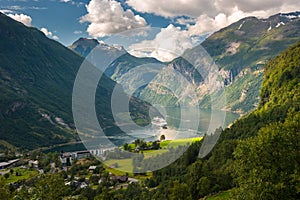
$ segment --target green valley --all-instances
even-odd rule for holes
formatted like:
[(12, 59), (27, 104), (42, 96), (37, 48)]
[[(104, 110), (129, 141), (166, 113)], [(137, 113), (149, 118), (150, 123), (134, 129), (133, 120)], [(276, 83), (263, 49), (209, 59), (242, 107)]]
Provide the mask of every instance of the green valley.
[[(299, 200), (300, 193), (300, 11), (286, 14), (279, 13), (268, 18), (246, 17), (212, 34), (201, 44), (185, 51), (182, 56), (165, 63), (150, 57), (136, 57), (128, 53), (125, 48), (117, 45), (109, 45), (97, 39), (80, 38), (68, 48), (51, 39), (36, 28), (24, 25), (0, 12), (0, 200), (46, 199), (53, 200), (166, 200)], [(83, 79), (84, 87), (101, 78), (95, 88), (95, 106), (87, 97), (85, 89), (77, 102), (73, 100), (74, 84), (83, 62), (87, 65), (92, 78)], [(75, 102), (86, 103), (95, 111), (95, 116), (104, 132), (104, 136), (89, 120), (93, 112), (84, 109), (78, 112), (85, 126), (77, 128)], [(123, 3), (113, 1), (103, 1), (113, 14), (120, 12), (125, 13), (122, 18), (139, 20), (144, 19), (129, 10), (120, 9)], [(193, 65), (190, 58), (199, 58), (200, 73)], [(187, 33), (192, 24), (183, 29), (177, 28), (173, 33)], [(90, 62), (86, 60), (94, 49), (98, 52), (98, 57), (92, 54)], [(127, 118), (141, 127), (136, 131)], [(75, 7), (76, 1), (60, 1)], [(119, 24), (110, 24), (109, 28), (120, 28)], [(204, 156), (201, 152), (202, 148), (210, 150)], [(85, 143), (96, 148), (86, 150)], [(185, 16), (175, 21), (189, 21)], [(196, 109), (185, 105), (200, 105)], [(87, 30), (95, 30), (90, 23)], [(181, 74), (181, 79), (175, 79), (176, 74)], [(243, 115), (230, 114), (225, 111), (239, 113)], [(109, 20), (115, 22), (112, 14)], [(171, 26), (161, 31), (171, 30)], [(196, 54), (203, 48), (202, 54)], [(113, 105), (113, 96), (117, 101)], [(216, 110), (210, 110), (213, 104)], [(195, 121), (198, 129), (194, 130)], [(93, 17), (101, 14), (96, 12)]]

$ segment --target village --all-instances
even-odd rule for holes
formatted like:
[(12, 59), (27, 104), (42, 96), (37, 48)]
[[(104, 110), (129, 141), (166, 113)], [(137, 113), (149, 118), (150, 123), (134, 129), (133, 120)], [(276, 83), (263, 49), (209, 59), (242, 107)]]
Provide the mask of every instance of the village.
[[(156, 164), (167, 157), (174, 157), (184, 146), (196, 141), (200, 141), (203, 138), (191, 138), (172, 140), (166, 140), (163, 134), (158, 141), (147, 142), (141, 139), (136, 140), (130, 144), (126, 143), (122, 146), (113, 148), (102, 148), (90, 150), (72, 151), (67, 152), (61, 151), (56, 151), (44, 152), (40, 150), (30, 151), (19, 153), (8, 152), (0, 154), (0, 184), (4, 185), (12, 194), (23, 197), (32, 195), (43, 196), (44, 194), (55, 195), (49, 199), (56, 199), (60, 197), (53, 194), (71, 197), (67, 199), (94, 199), (95, 196), (102, 195), (101, 199), (109, 199), (112, 194), (135, 196), (139, 194), (139, 190), (150, 191), (155, 187), (156, 183), (152, 181), (153, 172), (145, 170), (146, 168)], [(43, 192), (35, 194), (42, 188)], [(157, 160), (152, 160), (153, 156)]]
[[(111, 170), (114, 166), (105, 166), (98, 160), (94, 156), (95, 151), (84, 151), (53, 153), (44, 154), (40, 152), (35, 152), (30, 155), (17, 154), (14, 159), (4, 161), (0, 162), (0, 178), (5, 177), (0, 180), (7, 183), (16, 190), (20, 190), (24, 186), (28, 189), (30, 189), (30, 185), (28, 180), (49, 174), (60, 174), (64, 179), (64, 185), (75, 191), (79, 194), (82, 189), (89, 188), (97, 189), (98, 187), (105, 186), (112, 190), (116, 189), (126, 188), (131, 184), (138, 184), (139, 180), (130, 176), (126, 173), (117, 172), (117, 174), (112, 173)], [(0, 160), (5, 160), (3, 154)]]

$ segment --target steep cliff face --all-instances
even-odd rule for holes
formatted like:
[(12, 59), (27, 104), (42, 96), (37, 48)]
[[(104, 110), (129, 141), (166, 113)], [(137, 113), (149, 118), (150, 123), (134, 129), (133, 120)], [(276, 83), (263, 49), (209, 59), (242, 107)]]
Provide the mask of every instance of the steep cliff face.
[(235, 111), (243, 113), (253, 109), (258, 106), (260, 88), (263, 78), (263, 68), (265, 63), (269, 60), (273, 58), (286, 48), (299, 40), (300, 36), (300, 12), (293, 12), (295, 13), (279, 14), (272, 16), (267, 19), (260, 19), (253, 17), (248, 17), (237, 22), (215, 33), (208, 38), (201, 44), (213, 58), (219, 67), (226, 87), (227, 99), (227, 106), (223, 109)]
[[(209, 37), (198, 47), (186, 51), (183, 57), (188, 58), (200, 48), (203, 47), (216, 64), (219, 70), (218, 72), (212, 71), (204, 66), (200, 68), (208, 73), (203, 73), (198, 76), (197, 71), (186, 62), (182, 62), (181, 59), (176, 59), (169, 64), (169, 68), (181, 73), (192, 85), (197, 94), (193, 100), (189, 101), (189, 104), (195, 104), (200, 102), (200, 107), (209, 108), (213, 105), (218, 109), (233, 111), (243, 114), (257, 107), (259, 102), (259, 94), (264, 72), (264, 66), (267, 61), (273, 58), (286, 48), (299, 40), (300, 36), (300, 12), (296, 12), (285, 14), (278, 14), (265, 19), (260, 19), (253, 17), (247, 17), (213, 34)], [(151, 87), (152, 93), (148, 87), (147, 92), (154, 94), (162, 89), (160, 88)], [(224, 105), (224, 98), (219, 98), (221, 89), (226, 95), (226, 102)], [(181, 90), (181, 94), (186, 94), (183, 83), (183, 87), (178, 86)], [(167, 82), (167, 75), (162, 82)], [(214, 74), (219, 74), (217, 80)], [(199, 57), (203, 56), (200, 52)]]

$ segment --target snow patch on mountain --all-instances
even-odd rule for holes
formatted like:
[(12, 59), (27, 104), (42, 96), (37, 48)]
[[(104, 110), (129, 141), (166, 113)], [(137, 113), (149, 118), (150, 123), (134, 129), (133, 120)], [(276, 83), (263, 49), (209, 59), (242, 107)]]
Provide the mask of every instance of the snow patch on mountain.
[(277, 28), (281, 26), (281, 25), (285, 25), (285, 23), (283, 22), (281, 22), (277, 24), (276, 27)]
[(300, 18), (300, 15), (294, 16), (296, 15), (287, 15), (284, 17), (291, 19), (295, 19)]
[(245, 23), (245, 22), (244, 20), (240, 26), (239, 26), (238, 30), (240, 30), (242, 28)]
[(268, 29), (268, 31), (271, 31), (272, 30), (272, 26), (271, 25)]

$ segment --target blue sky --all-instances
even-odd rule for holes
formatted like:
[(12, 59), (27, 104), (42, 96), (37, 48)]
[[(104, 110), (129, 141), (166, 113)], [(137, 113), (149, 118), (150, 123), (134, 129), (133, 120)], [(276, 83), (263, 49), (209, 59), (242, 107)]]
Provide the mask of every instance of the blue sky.
[(31, 25), (40, 28), (45, 28), (52, 32), (53, 34), (58, 36), (60, 41), (65, 44), (69, 44), (77, 37), (73, 32), (77, 30), (81, 30), (85, 33), (84, 29), (85, 29), (86, 24), (80, 24), (79, 19), (86, 11), (84, 4), (80, 5), (74, 5), (62, 2), (58, 0), (44, 0), (38, 1), (30, 0), (26, 1), (22, 0), (18, 1), (18, 0), (1, 0), (1, 10), (10, 10), (16, 13), (20, 14), (22, 13), (31, 17), (32, 19)]
[(300, 10), (300, 1), (292, 0), (211, 0), (0, 0), (0, 11), (28, 26), (33, 26), (38, 28), (46, 34), (49, 38), (57, 40), (66, 46), (70, 45), (76, 40), (81, 37), (97, 38), (99, 40), (104, 40), (114, 35), (124, 31), (149, 28), (155, 29), (149, 37), (138, 41), (132, 44), (125, 44), (125, 48), (137, 56), (152, 56), (164, 61), (170, 60), (173, 56), (159, 49), (164, 49), (179, 55), (185, 50), (194, 46), (200, 43), (203, 36), (209, 34), (243, 18), (249, 16), (253, 16), (264, 18), (280, 12), (285, 13)]
[[(59, 39), (59, 41), (65, 45), (69, 45), (71, 44), (80, 37), (89, 37), (89, 35), (86, 31), (88, 24), (87, 22), (83, 23), (80, 23), (80, 18), (86, 14), (87, 14), (86, 6), (91, 0), (75, 0), (67, 2), (63, 2), (62, 0), (0, 0), (0, 10), (4, 10), (11, 11), (17, 14), (24, 14), (30, 16), (32, 19), (31, 25), (40, 29), (45, 28), (54, 35), (56, 35)], [(135, 11), (134, 13), (137, 14), (137, 13), (144, 17), (148, 24), (155, 27), (166, 27), (171, 23), (171, 19), (166, 18), (152, 14), (144, 13), (146, 14), (139, 13)], [(124, 8), (128, 8), (128, 6), (124, 6)], [(123, 5), (125, 5), (123, 0)]]

